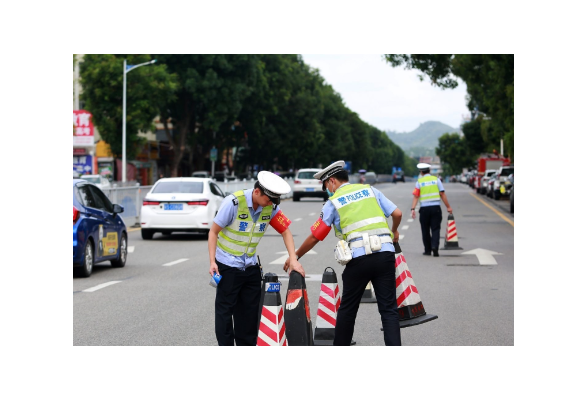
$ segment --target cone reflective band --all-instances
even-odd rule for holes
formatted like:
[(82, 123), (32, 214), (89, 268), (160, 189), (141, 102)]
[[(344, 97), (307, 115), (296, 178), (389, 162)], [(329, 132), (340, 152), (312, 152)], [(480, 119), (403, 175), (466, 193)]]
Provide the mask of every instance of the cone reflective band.
[(314, 336), (314, 345), (333, 345), (337, 314), (340, 303), (340, 296), (336, 274), (331, 267), (327, 267), (324, 272), (322, 280), (318, 307), (317, 312), (316, 324)]
[(449, 214), (447, 224), (445, 237), (444, 250), (463, 250), (459, 246), (458, 241), (457, 230), (453, 214)]
[(439, 318), (435, 315), (427, 315), (421, 300), (420, 296), (408, 267), (404, 256), (398, 242), (394, 243), (396, 258), (396, 265), (395, 269), (396, 283), (396, 294), (400, 325), (401, 328), (421, 324), (437, 318)]
[[(280, 286), (277, 275), (268, 272), (264, 277), (266, 292), (263, 298), (263, 306), (262, 306), (258, 332), (257, 346), (287, 346), (287, 342), (285, 332), (284, 312), (282, 306), (279, 290)], [(266, 290), (271, 288), (272, 291)]]

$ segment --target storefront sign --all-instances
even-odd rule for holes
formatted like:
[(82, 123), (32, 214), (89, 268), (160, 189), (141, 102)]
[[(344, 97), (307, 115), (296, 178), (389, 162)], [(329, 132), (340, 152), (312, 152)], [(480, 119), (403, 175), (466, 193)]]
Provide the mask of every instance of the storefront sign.
[(87, 153), (86, 149), (84, 148), (73, 148), (73, 155), (86, 155)]
[(81, 174), (92, 174), (92, 167), (93, 157), (88, 155), (82, 156), (73, 156), (73, 170)]
[(87, 111), (83, 110), (73, 110), (73, 124), (74, 128), (73, 141), (73, 146), (94, 146), (94, 127), (92, 121), (92, 114)]

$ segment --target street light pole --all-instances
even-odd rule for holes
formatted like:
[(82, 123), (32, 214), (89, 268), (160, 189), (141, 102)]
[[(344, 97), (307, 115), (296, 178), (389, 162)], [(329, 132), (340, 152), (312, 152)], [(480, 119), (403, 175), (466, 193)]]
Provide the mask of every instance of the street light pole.
[(139, 67), (155, 63), (157, 60), (155, 59), (148, 62), (136, 65), (129, 65), (127, 68), (127, 61), (125, 58), (123, 65), (123, 107), (122, 130), (123, 135), (122, 144), (122, 183), (126, 182), (126, 118), (126, 74), (132, 70)]

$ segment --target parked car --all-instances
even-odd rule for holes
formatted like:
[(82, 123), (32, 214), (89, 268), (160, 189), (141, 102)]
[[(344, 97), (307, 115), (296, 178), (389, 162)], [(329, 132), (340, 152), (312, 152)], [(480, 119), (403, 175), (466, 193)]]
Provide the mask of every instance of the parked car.
[(365, 184), (373, 185), (377, 183), (378, 183), (377, 175), (373, 172), (366, 172), (365, 175)]
[(207, 171), (195, 171), (190, 175), (193, 177), (205, 178), (209, 178), (211, 177), (209, 172)]
[(497, 177), (496, 173), (495, 173), (489, 178), (486, 191), (486, 196), (491, 197), (489, 198), (494, 198), (494, 190), (492, 189), (494, 185), (494, 183)]
[(146, 195), (141, 210), (141, 237), (146, 240), (152, 239), (154, 234), (159, 232), (167, 236), (175, 232), (195, 232), (208, 233), (220, 206), (225, 194), (215, 182), (209, 178), (162, 178), (156, 182), (150, 191)]
[(487, 194), (488, 182), (492, 176), (496, 173), (496, 170), (486, 170), (481, 180), (481, 187), (477, 189), (477, 193), (483, 194)]
[(392, 175), (392, 179), (393, 183), (399, 182), (397, 181), (405, 182), (405, 176), (403, 171), (397, 171)]
[(509, 195), (506, 190), (506, 186), (505, 186), (507, 179), (510, 174), (514, 174), (514, 166), (501, 166), (496, 173), (496, 178), (493, 183), (492, 190), (494, 191), (493, 196), (494, 199), (499, 200), (502, 195)]
[(98, 187), (103, 190), (111, 188), (111, 184), (109, 180), (104, 177), (100, 175), (83, 175), (79, 178), (89, 182), (92, 183)]
[(514, 174), (512, 174), (509, 176), (509, 180), (511, 184), (510, 193), (510, 212), (513, 213), (514, 213)]
[(105, 194), (96, 186), (86, 180), (73, 179), (73, 267), (78, 276), (89, 277), (93, 270), (94, 265), (108, 260), (113, 267), (125, 267), (127, 255), (127, 230), (125, 224), (120, 215), (124, 211), (123, 207), (117, 204), (112, 204)]
[(306, 168), (298, 170), (294, 178), (293, 201), (299, 201), (303, 197), (319, 197), (326, 201), (328, 198), (328, 194), (322, 190), (322, 182), (314, 178), (314, 174), (322, 170), (317, 168)]

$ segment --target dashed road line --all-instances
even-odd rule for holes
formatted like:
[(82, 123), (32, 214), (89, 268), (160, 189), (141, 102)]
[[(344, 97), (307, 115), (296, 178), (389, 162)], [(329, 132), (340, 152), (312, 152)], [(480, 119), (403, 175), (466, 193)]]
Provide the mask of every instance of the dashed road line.
[(127, 251), (129, 253), (133, 253), (135, 249), (135, 246), (128, 246)]
[(309, 214), (311, 216), (313, 216), (317, 214), (314, 212)]
[(83, 292), (93, 292), (101, 289), (114, 284), (122, 282), (120, 281), (110, 281), (90, 288), (82, 291)]
[(415, 220), (413, 219), (408, 219), (407, 223), (408, 222), (412, 222)]
[(164, 264), (161, 266), (170, 266), (184, 262), (188, 260), (187, 258), (182, 258), (184, 259), (181, 259)]
[(409, 227), (409, 225), (405, 225), (401, 227), (401, 230), (407, 230)]
[(293, 221), (296, 222), (302, 220), (302, 218), (297, 218)]

